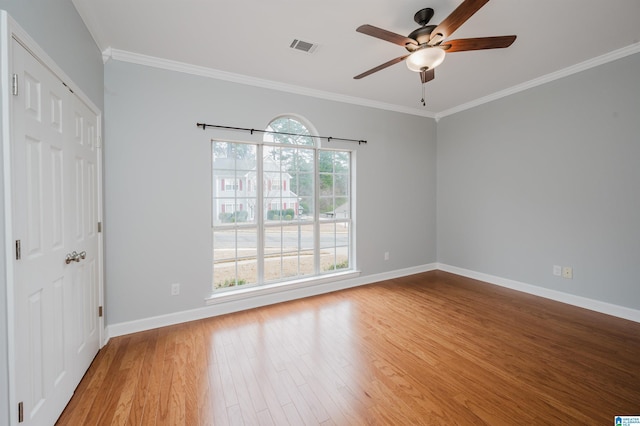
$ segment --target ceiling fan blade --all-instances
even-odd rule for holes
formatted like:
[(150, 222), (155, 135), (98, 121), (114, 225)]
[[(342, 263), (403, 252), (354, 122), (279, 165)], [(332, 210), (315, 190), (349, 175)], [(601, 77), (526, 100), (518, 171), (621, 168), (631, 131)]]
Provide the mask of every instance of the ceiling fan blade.
[(483, 6), (490, 0), (466, 0), (461, 4), (431, 32), (429, 44), (433, 46), (447, 38)]
[(505, 48), (510, 46), (515, 41), (516, 37), (514, 34), (509, 36), (502, 36), (488, 37), (472, 38), (452, 40), (447, 41), (438, 46), (443, 49), (448, 53), (464, 51), (488, 49)]
[(421, 71), (420, 74), (422, 84), (426, 83), (434, 79), (435, 77), (435, 69), (431, 69), (429, 70)]
[(418, 43), (414, 40), (410, 38), (370, 25), (366, 24), (357, 28), (356, 31), (364, 34), (384, 40), (404, 47), (408, 44), (412, 44), (417, 46)]
[(397, 63), (401, 62), (409, 56), (408, 54), (391, 60), (378, 66), (371, 69), (354, 77), (354, 79), (360, 79), (381, 70), (386, 68)]

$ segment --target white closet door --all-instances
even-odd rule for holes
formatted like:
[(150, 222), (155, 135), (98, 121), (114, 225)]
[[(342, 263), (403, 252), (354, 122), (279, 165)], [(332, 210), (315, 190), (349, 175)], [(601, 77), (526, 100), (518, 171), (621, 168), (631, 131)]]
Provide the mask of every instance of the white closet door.
[(68, 246), (72, 252), (81, 253), (84, 257), (78, 262), (72, 262), (69, 275), (72, 298), (72, 313), (70, 328), (72, 332), (70, 350), (70, 362), (74, 365), (73, 372), (74, 382), (79, 383), (99, 349), (98, 310), (99, 300), (98, 296), (99, 284), (99, 239), (97, 227), (98, 221), (98, 172), (97, 137), (98, 125), (96, 115), (75, 96), (70, 96), (70, 141), (66, 151), (70, 167), (68, 180), (65, 184), (69, 197), (64, 200), (69, 210), (66, 216)]
[[(23, 408), (23, 425), (51, 425), (56, 421), (99, 348), (98, 335), (98, 244), (96, 235), (97, 217), (97, 179), (96, 120), (59, 79), (17, 42), (12, 41), (12, 69), (18, 80), (18, 94), (12, 97), (12, 172), (13, 234), (20, 243), (20, 258), (14, 261), (14, 273), (16, 395)], [(67, 263), (66, 257), (74, 252), (84, 254)]]

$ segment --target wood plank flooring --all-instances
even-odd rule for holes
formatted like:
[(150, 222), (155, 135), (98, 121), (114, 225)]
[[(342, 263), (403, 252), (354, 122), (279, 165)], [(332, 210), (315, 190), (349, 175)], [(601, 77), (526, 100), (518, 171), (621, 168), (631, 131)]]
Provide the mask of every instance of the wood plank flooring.
[(98, 354), (57, 425), (452, 425), (611, 425), (615, 415), (640, 415), (640, 324), (604, 315), (442, 272), (434, 271), (310, 298), (114, 338)]

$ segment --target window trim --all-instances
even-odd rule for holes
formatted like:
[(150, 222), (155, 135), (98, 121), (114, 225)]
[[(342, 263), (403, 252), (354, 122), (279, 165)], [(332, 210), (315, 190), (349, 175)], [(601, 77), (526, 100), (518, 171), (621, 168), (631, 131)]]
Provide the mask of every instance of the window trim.
[(213, 305), (242, 300), (253, 297), (257, 297), (280, 293), (280, 292), (314, 287), (319, 285), (357, 278), (361, 275), (361, 271), (354, 267), (354, 269), (309, 277), (300, 279), (257, 285), (244, 288), (237, 288), (231, 291), (213, 291), (205, 300), (205, 305)]

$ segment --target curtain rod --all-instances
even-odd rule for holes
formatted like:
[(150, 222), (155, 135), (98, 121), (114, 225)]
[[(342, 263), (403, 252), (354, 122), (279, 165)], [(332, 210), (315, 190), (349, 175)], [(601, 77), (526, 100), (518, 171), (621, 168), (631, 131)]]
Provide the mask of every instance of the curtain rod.
[(367, 144), (367, 140), (362, 140), (342, 138), (322, 136), (316, 135), (308, 135), (292, 133), (272, 131), (254, 129), (237, 127), (225, 126), (202, 123), (196, 123), (197, 127), (202, 127), (203, 131), (208, 127), (230, 130), (249, 131), (252, 135), (254, 132), (263, 133), (278, 134), (292, 136), (302, 136), (315, 138), (326, 139), (329, 143), (333, 140), (337, 141), (356, 142), (360, 145), (361, 144)]

